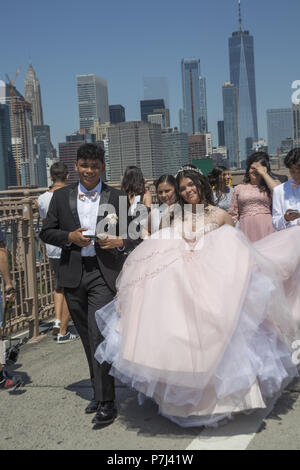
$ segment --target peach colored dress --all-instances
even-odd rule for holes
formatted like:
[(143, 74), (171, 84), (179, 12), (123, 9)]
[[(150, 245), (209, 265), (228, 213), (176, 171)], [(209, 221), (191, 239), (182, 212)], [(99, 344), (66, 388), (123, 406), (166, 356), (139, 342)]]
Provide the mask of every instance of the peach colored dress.
[(283, 384), (290, 381), (298, 372), (292, 361), (292, 344), (297, 326), (300, 322), (300, 227), (294, 227), (271, 235), (252, 245), (242, 232), (228, 225), (218, 226), (216, 217), (220, 209), (215, 208), (205, 213), (202, 223), (195, 232), (184, 221), (183, 228), (173, 226), (161, 229), (144, 241), (128, 256), (117, 282), (117, 295), (114, 301), (96, 312), (97, 324), (105, 339), (99, 346), (95, 356), (99, 362), (107, 361), (112, 364), (111, 374), (140, 393), (139, 397), (149, 397), (158, 404), (160, 413), (181, 426), (213, 425), (237, 412), (266, 407), (267, 399), (279, 391)]
[(276, 231), (275, 230), (272, 224), (272, 200), (268, 193), (260, 189), (257, 185), (247, 184), (240, 184), (235, 187), (229, 210), (229, 212), (236, 224), (239, 220), (239, 229), (243, 231), (250, 241), (254, 242)]

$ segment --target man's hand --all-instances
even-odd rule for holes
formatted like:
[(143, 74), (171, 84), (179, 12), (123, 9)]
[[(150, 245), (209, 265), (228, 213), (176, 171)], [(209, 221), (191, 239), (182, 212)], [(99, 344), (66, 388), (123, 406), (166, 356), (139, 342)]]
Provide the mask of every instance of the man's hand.
[(289, 222), (292, 221), (296, 220), (296, 219), (300, 218), (300, 212), (294, 211), (296, 210), (288, 209), (284, 215), (285, 220)]
[(99, 244), (100, 248), (106, 250), (118, 248), (122, 249), (124, 247), (124, 243), (122, 238), (118, 236), (107, 234), (103, 233), (105, 234), (97, 234), (98, 238), (95, 242)]
[(86, 228), (80, 228), (75, 231), (69, 233), (68, 237), (68, 241), (69, 243), (73, 243), (78, 246), (82, 248), (82, 247), (86, 247), (89, 246), (91, 241), (90, 238), (84, 237), (82, 234), (82, 232), (89, 230)]
[(267, 174), (267, 167), (263, 166), (260, 162), (254, 162), (252, 165), (252, 167), (254, 167), (256, 171), (259, 175), (263, 176)]

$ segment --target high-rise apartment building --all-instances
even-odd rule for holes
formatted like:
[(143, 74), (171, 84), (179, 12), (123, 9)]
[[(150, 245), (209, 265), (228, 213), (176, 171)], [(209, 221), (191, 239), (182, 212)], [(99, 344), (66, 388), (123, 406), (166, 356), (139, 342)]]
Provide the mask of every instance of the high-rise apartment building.
[(9, 184), (9, 166), (11, 162), (11, 136), (8, 105), (0, 103), (0, 190), (6, 190)]
[(113, 125), (108, 128), (109, 146), (110, 174), (110, 180), (114, 182), (120, 182), (127, 166), (132, 165), (140, 167), (145, 178), (150, 179), (156, 178), (161, 175), (163, 170), (162, 155), (162, 146), (161, 129), (160, 125), (142, 121), (132, 121)]
[(206, 85), (205, 78), (200, 75), (200, 59), (182, 59), (181, 64), (182, 81), (183, 103), (183, 110), (181, 114), (181, 130), (188, 133), (188, 135), (192, 135), (198, 132), (204, 133), (207, 132), (207, 114), (206, 91)]
[(89, 75), (80, 75), (76, 77), (77, 81), (77, 89), (79, 112), (80, 129), (85, 129), (90, 130), (95, 120), (99, 120), (103, 123), (109, 122), (110, 118), (109, 111), (107, 81), (93, 74)]
[(212, 138), (211, 133), (198, 133), (188, 137), (189, 162), (191, 163), (196, 160), (207, 157), (212, 155), (213, 148), (212, 147)]
[(281, 108), (277, 109), (267, 109), (267, 121), (268, 143), (268, 150), (270, 155), (275, 155), (280, 148), (282, 141), (288, 138), (292, 137), (293, 130), (292, 121), (292, 108)]
[(5, 100), (9, 110), (11, 134), (12, 154), (13, 160), (9, 166), (9, 185), (13, 186), (17, 184), (24, 186), (37, 184), (37, 174), (36, 161), (34, 147), (34, 143), (32, 119), (32, 108), (31, 104), (24, 100), (24, 98), (14, 86), (11, 90), (7, 84), (6, 91)]
[(41, 100), (41, 96), (40, 83), (33, 68), (32, 64), (30, 64), (26, 75), (24, 86), (24, 94), (25, 100), (31, 104), (32, 110), (32, 122), (33, 126), (39, 126), (43, 125), (43, 114)]
[(112, 124), (116, 124), (121, 122), (125, 122), (125, 108), (121, 105), (110, 105), (109, 107), (110, 119), (110, 123)]
[(227, 153), (228, 163), (229, 168), (240, 168), (241, 164), (240, 162), (239, 145), (238, 113), (238, 103), (237, 90), (235, 86), (229, 82), (227, 82), (222, 86), (223, 105), (224, 125), (224, 129), (225, 145), (227, 149)]
[(181, 166), (189, 163), (189, 158), (188, 137), (187, 133), (183, 133), (178, 131), (177, 129), (167, 128), (169, 129), (163, 129), (161, 134), (162, 144), (162, 173), (167, 174), (176, 174)]
[(236, 87), (238, 102), (238, 120), (239, 142), (241, 165), (243, 168), (249, 151), (252, 147), (253, 142), (258, 140), (257, 114), (256, 99), (255, 70), (254, 57), (254, 47), (253, 36), (250, 35), (249, 31), (243, 30), (242, 25), (240, 5), (240, 0), (239, 1), (239, 31), (233, 32), (229, 40), (230, 81)]

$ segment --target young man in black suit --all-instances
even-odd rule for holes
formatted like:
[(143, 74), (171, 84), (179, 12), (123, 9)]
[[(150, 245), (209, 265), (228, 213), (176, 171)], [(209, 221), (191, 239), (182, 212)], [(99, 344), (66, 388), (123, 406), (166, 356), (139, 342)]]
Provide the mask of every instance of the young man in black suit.
[[(75, 168), (79, 176), (79, 182), (69, 185), (54, 192), (40, 236), (43, 242), (62, 247), (62, 251), (59, 272), (59, 285), (63, 287), (70, 313), (82, 341), (89, 365), (91, 379), (94, 391), (94, 397), (86, 409), (86, 413), (96, 412), (93, 422), (97, 424), (108, 424), (114, 421), (117, 411), (115, 406), (114, 379), (109, 374), (110, 365), (106, 363), (100, 365), (94, 357), (97, 346), (103, 339), (95, 321), (95, 311), (110, 302), (115, 295), (115, 282), (125, 259), (124, 250), (131, 251), (139, 242), (130, 238), (128, 234), (129, 219), (128, 214), (128, 197), (120, 191), (106, 185), (101, 178), (105, 170), (104, 150), (96, 144), (83, 144), (78, 150)], [(88, 238), (100, 233), (101, 239)]]

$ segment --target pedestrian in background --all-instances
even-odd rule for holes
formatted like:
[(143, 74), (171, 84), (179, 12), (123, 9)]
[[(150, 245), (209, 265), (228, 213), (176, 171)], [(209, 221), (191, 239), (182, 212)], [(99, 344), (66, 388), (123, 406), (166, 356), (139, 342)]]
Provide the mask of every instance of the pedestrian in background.
[(278, 230), (284, 229), (300, 223), (300, 148), (295, 148), (290, 151), (285, 158), (284, 162), (290, 173), (291, 179), (283, 184), (282, 184), (274, 189), (273, 198), (273, 225)]
[[(70, 315), (64, 294), (64, 289), (59, 286), (58, 277), (58, 271), (61, 255), (61, 248), (52, 245), (46, 244), (46, 253), (49, 260), (50, 267), (54, 277), (54, 299), (55, 321), (53, 329), (53, 332), (56, 337), (57, 334), (57, 344), (65, 344), (78, 338), (78, 335), (75, 335), (68, 331), (68, 324), (70, 319)], [(44, 220), (46, 218), (48, 210), (53, 194), (56, 190), (66, 186), (69, 176), (68, 168), (63, 162), (55, 162), (50, 169), (50, 178), (53, 183), (52, 187), (38, 198), (38, 208), (40, 217)]]
[(240, 184), (235, 187), (231, 202), (229, 213), (236, 224), (239, 220), (239, 229), (241, 229), (251, 242), (255, 242), (274, 232), (275, 230), (272, 224), (272, 195), (274, 188), (281, 183), (277, 180), (273, 179), (270, 168), (269, 157), (265, 152), (255, 152), (246, 160), (246, 170), (244, 183)]

